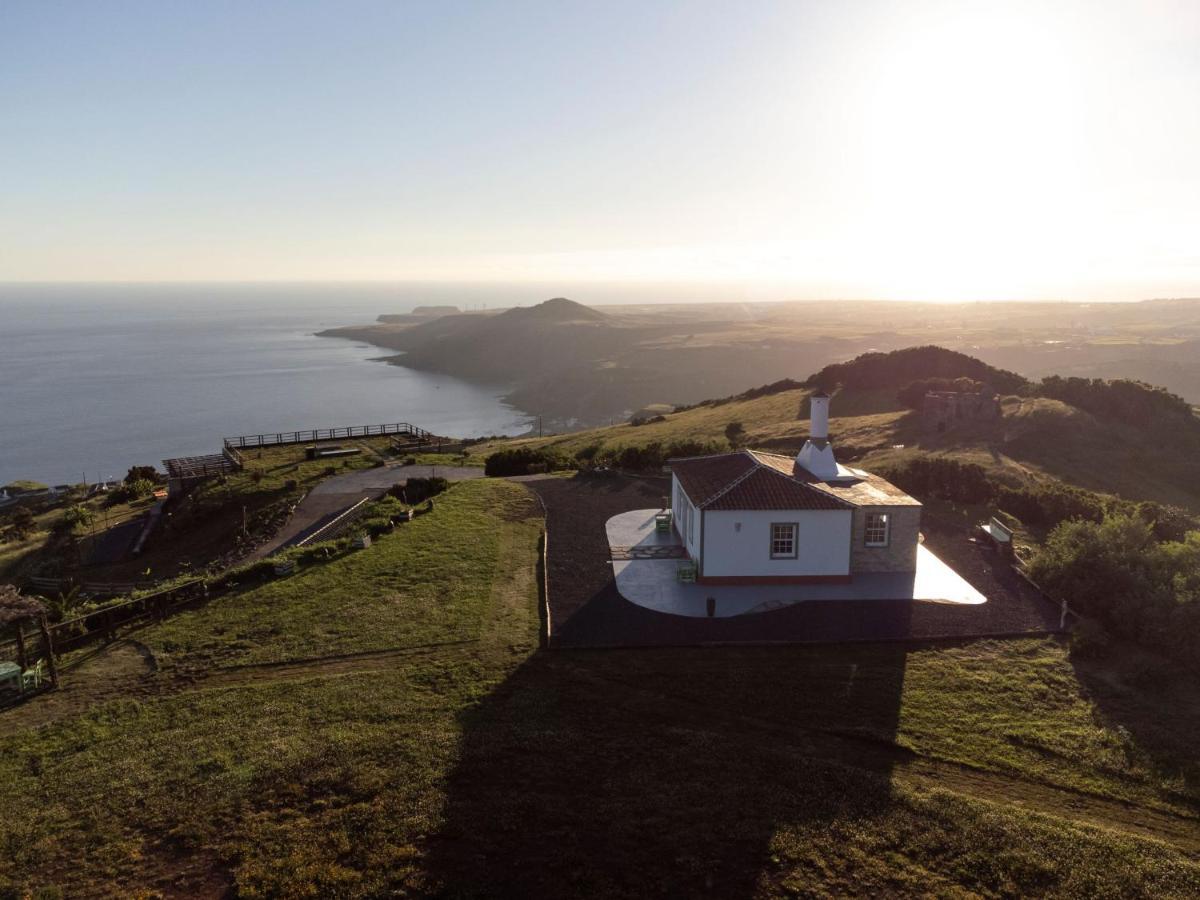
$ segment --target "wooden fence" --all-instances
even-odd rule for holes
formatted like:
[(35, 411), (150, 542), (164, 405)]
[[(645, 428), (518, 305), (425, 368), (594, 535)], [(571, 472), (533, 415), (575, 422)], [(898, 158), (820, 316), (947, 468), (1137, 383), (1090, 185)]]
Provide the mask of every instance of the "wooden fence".
[(27, 592), (50, 594), (64, 593), (77, 586), (83, 595), (99, 597), (121, 596), (139, 591), (154, 590), (161, 583), (156, 581), (142, 582), (117, 582), (77, 581), (67, 578), (57, 578), (41, 576), (31, 576), (24, 579), (24, 586)]
[(403, 435), (415, 440), (429, 442), (434, 436), (429, 431), (409, 423), (391, 423), (376, 425), (337, 427), (333, 428), (234, 436), (224, 438), (224, 447), (232, 449), (239, 449), (276, 446), (301, 443), (314, 443), (322, 441), (392, 435)]
[(161, 621), (172, 611), (187, 604), (201, 601), (208, 597), (208, 586), (201, 578), (164, 590), (148, 594), (115, 604), (51, 625), (49, 629), (55, 653), (60, 654), (76, 649), (98, 640), (115, 640), (118, 628), (130, 627), (152, 621)]

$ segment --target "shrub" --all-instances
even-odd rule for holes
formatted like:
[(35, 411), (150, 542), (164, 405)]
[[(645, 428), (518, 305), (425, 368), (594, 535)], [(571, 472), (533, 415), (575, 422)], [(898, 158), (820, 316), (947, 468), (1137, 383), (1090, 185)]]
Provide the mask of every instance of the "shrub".
[(643, 425), (662, 422), (666, 421), (666, 416), (659, 414), (652, 416), (634, 416), (630, 421), (630, 426), (638, 427)]
[(733, 421), (728, 424), (724, 430), (724, 434), (731, 447), (737, 447), (743, 439), (745, 434), (745, 430), (741, 421)]
[(426, 478), (409, 478), (404, 488), (405, 501), (411, 505), (419, 503), (429, 498), (437, 495), (447, 490), (451, 484), (445, 478), (438, 476)]
[(566, 467), (558, 453), (548, 448), (513, 448), (499, 451), (489, 456), (485, 464), (485, 474), (490, 477), (500, 477), (530, 474), (539, 471), (552, 471)]
[(36, 531), (36, 520), (31, 510), (22, 506), (16, 508), (9, 517), (3, 533), (6, 540), (15, 541), (25, 540)]
[(652, 442), (642, 445), (629, 446), (606, 452), (602, 460), (618, 468), (633, 471), (648, 471), (661, 469), (668, 459), (719, 453), (726, 449), (715, 442), (677, 441), (665, 445), (660, 442)]
[(1128, 513), (1110, 513), (1100, 522), (1073, 520), (1058, 525), (1030, 562), (1030, 573), (1054, 598), (1066, 598), (1081, 613), (1094, 617), (1111, 633), (1195, 663), (1200, 661), (1195, 639), (1200, 623), (1200, 532), (1190, 533), (1184, 542), (1157, 542), (1150, 524)]
[(125, 485), (131, 485), (139, 481), (148, 481), (155, 484), (159, 479), (159, 474), (154, 466), (144, 465), (130, 467), (124, 479)]
[(601, 448), (601, 444), (597, 443), (593, 443), (582, 448), (575, 453), (574, 457), (576, 461), (585, 463), (590, 462), (595, 459)]

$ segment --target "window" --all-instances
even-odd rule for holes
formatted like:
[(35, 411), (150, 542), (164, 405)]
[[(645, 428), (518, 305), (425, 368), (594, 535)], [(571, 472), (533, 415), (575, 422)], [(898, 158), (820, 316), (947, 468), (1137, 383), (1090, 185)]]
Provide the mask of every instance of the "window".
[(770, 555), (772, 559), (785, 559), (797, 557), (796, 537), (797, 533), (797, 523), (776, 523), (771, 525), (771, 536)]
[(885, 547), (889, 545), (890, 529), (890, 515), (881, 513), (867, 513), (865, 523), (865, 546), (870, 547)]

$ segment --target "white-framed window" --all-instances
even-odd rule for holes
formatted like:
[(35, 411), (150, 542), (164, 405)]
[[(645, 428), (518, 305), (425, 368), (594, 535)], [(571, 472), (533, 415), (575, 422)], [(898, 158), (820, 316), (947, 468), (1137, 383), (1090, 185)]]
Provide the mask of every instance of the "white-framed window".
[(870, 547), (888, 547), (890, 538), (890, 515), (885, 513), (867, 513), (865, 521), (865, 546)]
[(796, 523), (772, 523), (771, 528), (770, 555), (771, 559), (793, 559), (797, 557), (797, 531), (798, 527)]

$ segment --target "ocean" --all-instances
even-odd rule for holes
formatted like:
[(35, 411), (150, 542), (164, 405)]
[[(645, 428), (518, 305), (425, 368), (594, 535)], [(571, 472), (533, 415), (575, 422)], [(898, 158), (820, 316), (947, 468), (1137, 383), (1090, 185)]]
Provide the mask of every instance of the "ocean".
[(314, 333), (330, 327), (373, 322), (380, 313), (406, 312), (423, 303), (511, 305), (545, 299), (518, 288), (465, 289), (444, 285), (289, 286), (220, 285), (0, 285), (0, 486), (14, 479), (31, 479), (51, 484), (121, 478), (131, 464), (160, 464), (163, 458), (218, 452), (225, 435), (408, 421), (439, 434), (462, 436), (523, 433), (530, 418), (502, 402), (506, 386), (473, 384), (448, 376), (415, 371), (377, 361), (389, 351), (348, 340), (316, 337)]

